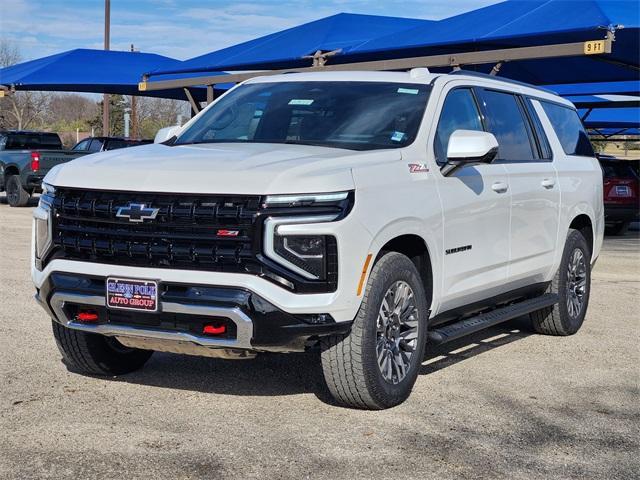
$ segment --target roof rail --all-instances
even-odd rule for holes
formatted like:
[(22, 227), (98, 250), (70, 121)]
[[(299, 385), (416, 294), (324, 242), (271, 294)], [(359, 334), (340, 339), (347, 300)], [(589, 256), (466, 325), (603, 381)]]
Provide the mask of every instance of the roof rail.
[(558, 95), (557, 93), (551, 90), (535, 85), (520, 81), (494, 75), (487, 74), (480, 72), (473, 71), (461, 69), (450, 72), (449, 75), (466, 75), (495, 80), (527, 87), (546, 92), (554, 95)]

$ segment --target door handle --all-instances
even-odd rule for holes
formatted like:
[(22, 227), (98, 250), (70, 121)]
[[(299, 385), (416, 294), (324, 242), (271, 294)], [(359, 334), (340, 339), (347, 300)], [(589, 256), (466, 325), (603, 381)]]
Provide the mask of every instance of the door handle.
[(546, 179), (542, 180), (541, 183), (542, 186), (547, 189), (552, 189), (555, 185), (555, 180), (546, 178), (548, 179)]
[(503, 182), (494, 182), (491, 187), (495, 192), (499, 193), (503, 193), (507, 191), (508, 189), (508, 184)]

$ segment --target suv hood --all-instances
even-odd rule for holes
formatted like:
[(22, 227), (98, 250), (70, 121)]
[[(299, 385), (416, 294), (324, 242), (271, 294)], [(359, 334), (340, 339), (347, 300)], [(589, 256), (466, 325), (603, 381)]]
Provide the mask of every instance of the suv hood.
[(296, 145), (227, 143), (176, 146), (172, 147), (156, 144), (128, 148), (89, 155), (55, 168), (46, 176), (45, 181), (52, 185), (93, 189), (184, 193), (250, 194), (327, 192), (354, 189), (354, 184), (351, 169), (363, 163), (380, 163), (401, 159), (399, 150), (381, 150), (364, 152), (324, 147)]

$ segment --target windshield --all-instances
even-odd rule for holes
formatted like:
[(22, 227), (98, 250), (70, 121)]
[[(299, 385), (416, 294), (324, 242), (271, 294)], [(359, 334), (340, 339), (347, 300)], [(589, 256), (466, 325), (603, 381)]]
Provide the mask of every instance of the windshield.
[(372, 82), (288, 82), (248, 84), (239, 87), (224, 97), (205, 112), (176, 140), (175, 145), (198, 143), (218, 143), (239, 142), (303, 144), (359, 150), (403, 147), (413, 142), (423, 115), (429, 92), (428, 85)]

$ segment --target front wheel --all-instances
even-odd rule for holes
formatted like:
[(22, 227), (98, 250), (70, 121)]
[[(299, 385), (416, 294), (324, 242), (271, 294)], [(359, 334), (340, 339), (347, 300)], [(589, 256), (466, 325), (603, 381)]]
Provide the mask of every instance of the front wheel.
[(382, 256), (372, 269), (360, 309), (349, 334), (331, 336), (323, 339), (321, 358), (324, 377), (331, 394), (343, 406), (368, 409), (386, 409), (402, 403), (409, 395), (416, 380), (424, 355), (428, 307), (424, 287), (417, 269), (409, 258), (399, 253), (391, 252)]
[(153, 351), (143, 350), (127, 347), (121, 344), (117, 339), (97, 334), (80, 331), (68, 328), (52, 320), (53, 331), (56, 343), (68, 368), (79, 373), (94, 375), (119, 375), (129, 373), (141, 368), (152, 355)]
[(575, 334), (581, 327), (585, 317), (588, 305), (590, 293), (591, 267), (590, 262), (591, 254), (586, 239), (580, 231), (571, 229), (569, 233), (565, 245), (560, 266), (548, 289), (548, 293), (558, 293), (559, 301), (556, 305), (531, 313), (530, 316), (534, 330), (539, 333), (550, 335), (563, 336)]

